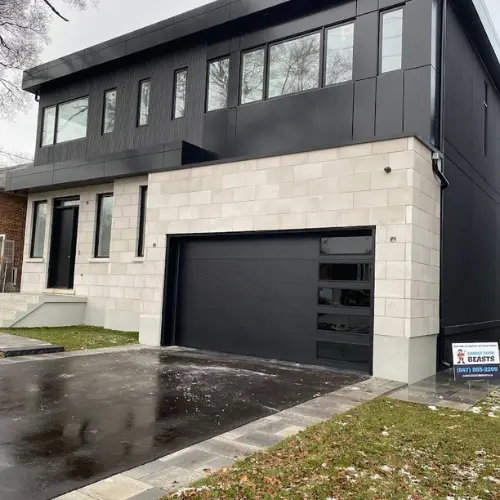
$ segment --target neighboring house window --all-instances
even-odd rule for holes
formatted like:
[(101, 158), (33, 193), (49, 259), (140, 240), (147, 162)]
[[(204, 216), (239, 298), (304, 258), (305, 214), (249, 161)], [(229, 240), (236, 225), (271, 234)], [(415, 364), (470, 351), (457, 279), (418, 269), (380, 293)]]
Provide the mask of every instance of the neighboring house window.
[(56, 106), (51, 106), (44, 109), (43, 115), (42, 130), (42, 134), (41, 145), (45, 146), (54, 144), (55, 133), (56, 113)]
[(105, 92), (104, 95), (103, 121), (102, 126), (102, 133), (105, 134), (114, 132), (115, 127), (116, 113), (116, 105), (117, 89), (112, 89)]
[(484, 100), (483, 104), (484, 108), (484, 113), (483, 136), (483, 152), (484, 156), (488, 156), (488, 145), (489, 147), (488, 140), (488, 99), (489, 90), (487, 82), (485, 83), (484, 94)]
[(241, 103), (244, 104), (262, 100), (264, 97), (264, 82), (265, 60), (265, 48), (243, 53), (242, 64), (241, 99)]
[(139, 258), (144, 256), (145, 237), (146, 223), (147, 198), (148, 186), (141, 186), (140, 188), (139, 223), (138, 241), (137, 254)]
[(207, 111), (211, 111), (226, 108), (227, 106), (228, 91), (229, 71), (230, 63), (228, 58), (210, 62), (209, 66), (207, 100)]
[(352, 80), (353, 74), (353, 57), (354, 35), (354, 23), (350, 23), (345, 25), (326, 30), (326, 56), (325, 79), (325, 85), (331, 85)]
[(148, 125), (149, 119), (150, 98), (151, 90), (151, 80), (149, 79), (147, 80), (142, 80), (139, 84), (139, 96), (138, 113), (137, 122), (138, 126), (143, 126)]
[(401, 69), (402, 65), (402, 48), (403, 26), (403, 9), (398, 9), (382, 14), (382, 35), (381, 58), (381, 72), (384, 73)]
[(110, 254), (111, 228), (112, 224), (112, 212), (113, 194), (103, 194), (98, 195), (97, 212), (96, 238), (95, 245), (95, 258), (108, 258)]
[(84, 97), (58, 105), (57, 112), (56, 143), (59, 143), (79, 139), (86, 137), (87, 131), (88, 109), (88, 97)]
[(174, 85), (174, 118), (181, 118), (185, 116), (186, 99), (187, 79), (187, 69), (183, 69), (175, 72)]
[(47, 201), (39, 201), (33, 203), (33, 216), (32, 231), (31, 250), (30, 254), (31, 258), (43, 258), (44, 249), (45, 235), (47, 219)]
[(269, 81), (268, 96), (270, 98), (318, 88), (320, 84), (320, 60), (321, 34), (319, 32), (270, 46), (269, 63)]

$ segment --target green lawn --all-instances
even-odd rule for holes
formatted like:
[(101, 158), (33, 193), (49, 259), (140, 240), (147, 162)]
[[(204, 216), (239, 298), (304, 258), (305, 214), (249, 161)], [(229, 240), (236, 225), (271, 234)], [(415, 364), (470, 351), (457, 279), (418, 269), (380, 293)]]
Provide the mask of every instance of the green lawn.
[(46, 341), (50, 343), (64, 347), (66, 351), (73, 351), (85, 349), (93, 349), (107, 347), (111, 347), (138, 343), (138, 332), (124, 332), (89, 326), (74, 326), (72, 327), (38, 328), (21, 328), (1, 329), (2, 332), (24, 337), (28, 337)]
[(500, 499), (500, 397), (500, 393), (483, 402), (479, 414), (438, 408), (434, 411), (426, 406), (379, 398), (322, 424), (313, 427), (281, 443), (269, 450), (250, 457), (219, 473), (195, 484), (197, 490), (182, 492), (178, 498), (271, 499), (377, 499), (381, 498), (400, 499)]

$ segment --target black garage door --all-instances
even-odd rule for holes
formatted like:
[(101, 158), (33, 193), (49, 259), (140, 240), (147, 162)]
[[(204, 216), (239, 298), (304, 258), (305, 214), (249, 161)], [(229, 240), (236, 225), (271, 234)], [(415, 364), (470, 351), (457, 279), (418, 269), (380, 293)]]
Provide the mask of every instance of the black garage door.
[(313, 364), (331, 364), (340, 367), (370, 371), (372, 354), (372, 329), (373, 240), (371, 231), (343, 232), (334, 233), (266, 234), (247, 236), (211, 236), (195, 238), (169, 238), (169, 262), (165, 343), (223, 352), (264, 357)]

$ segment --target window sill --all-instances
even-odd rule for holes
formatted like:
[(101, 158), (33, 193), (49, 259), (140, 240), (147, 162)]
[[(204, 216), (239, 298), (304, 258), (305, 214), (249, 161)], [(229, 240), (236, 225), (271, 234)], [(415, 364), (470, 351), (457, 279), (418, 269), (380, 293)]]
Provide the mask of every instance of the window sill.
[(110, 258), (92, 258), (87, 261), (90, 263), (110, 263)]
[(45, 259), (43, 258), (37, 258), (33, 257), (35, 258), (29, 258), (24, 261), (26, 263), (44, 263), (45, 261)]

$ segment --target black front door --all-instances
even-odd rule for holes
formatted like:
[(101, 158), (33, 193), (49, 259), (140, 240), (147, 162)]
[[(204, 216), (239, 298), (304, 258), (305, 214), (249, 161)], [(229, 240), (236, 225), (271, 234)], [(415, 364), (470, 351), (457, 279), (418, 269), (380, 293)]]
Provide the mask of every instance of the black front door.
[(79, 207), (79, 198), (66, 198), (64, 199), (55, 200), (53, 219), (50, 257), (49, 270), (48, 288), (53, 288), (72, 289), (74, 282), (74, 275), (77, 234)]

